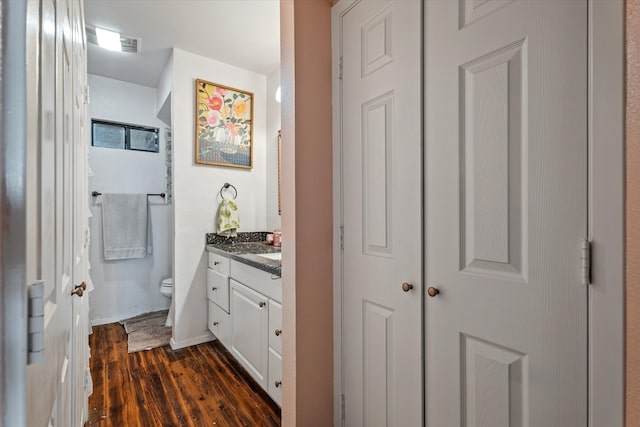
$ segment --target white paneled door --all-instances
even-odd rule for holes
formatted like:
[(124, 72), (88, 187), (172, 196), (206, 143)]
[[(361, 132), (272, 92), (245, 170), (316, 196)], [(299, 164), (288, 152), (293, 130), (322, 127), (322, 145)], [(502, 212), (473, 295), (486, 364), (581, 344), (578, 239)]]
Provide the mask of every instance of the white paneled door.
[(83, 9), (81, 0), (33, 0), (28, 2), (27, 65), (27, 147), (25, 196), (28, 204), (26, 254), (27, 286), (40, 280), (44, 282), (44, 352), (26, 368), (26, 398), (26, 426), (81, 427), (86, 417), (85, 373), (88, 367), (88, 334), (86, 299), (80, 286), (86, 279), (86, 215), (88, 204), (86, 161), (85, 105), (84, 92), (86, 77)]
[[(80, 286), (85, 292), (88, 279), (88, 195), (87, 144), (85, 91), (87, 80), (85, 53), (87, 48), (84, 21), (84, 5), (82, 0), (71, 0), (73, 4), (72, 11), (73, 66), (72, 70), (73, 116), (72, 134), (73, 142), (73, 227), (73, 269), (74, 287)], [(85, 388), (88, 371), (89, 348), (88, 335), (89, 330), (88, 311), (88, 297), (84, 291), (82, 296), (74, 296), (73, 301), (72, 319), (73, 401), (73, 425), (82, 426), (88, 417), (88, 403)]]
[(341, 112), (342, 130), (342, 212), (344, 232), (343, 267), (343, 387), (346, 426), (419, 426), (422, 421), (422, 349), (421, 208), (421, 3), (417, 0), (389, 1), (366, 1), (358, 2), (340, 17), (340, 52), (342, 59)]
[(425, 17), (426, 147), (426, 288), (431, 288), (426, 299), (426, 423), (428, 427), (583, 427), (587, 425), (587, 286), (581, 282), (580, 250), (587, 228), (587, 43), (588, 21), (586, 0), (558, 1), (462, 0), (458, 1), (426, 1)]

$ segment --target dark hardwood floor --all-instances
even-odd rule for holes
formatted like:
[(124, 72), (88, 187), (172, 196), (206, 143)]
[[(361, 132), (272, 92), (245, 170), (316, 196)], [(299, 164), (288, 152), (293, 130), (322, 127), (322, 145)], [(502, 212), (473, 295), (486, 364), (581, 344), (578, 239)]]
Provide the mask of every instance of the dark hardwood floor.
[(91, 357), (90, 363), (94, 389), (89, 401), (89, 417), (85, 426), (118, 427), (155, 426), (280, 426), (280, 409), (240, 366), (223, 346), (216, 341), (174, 351), (168, 346), (131, 354), (127, 354), (127, 335), (120, 323), (93, 327), (93, 333), (90, 337)]

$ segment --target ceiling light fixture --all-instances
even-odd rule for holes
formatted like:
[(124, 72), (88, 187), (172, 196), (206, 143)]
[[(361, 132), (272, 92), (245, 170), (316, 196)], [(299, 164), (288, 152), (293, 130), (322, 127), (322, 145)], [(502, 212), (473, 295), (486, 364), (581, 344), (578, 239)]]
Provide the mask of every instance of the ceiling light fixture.
[(99, 46), (108, 50), (122, 52), (122, 47), (120, 39), (120, 34), (117, 32), (111, 31), (96, 27), (95, 30), (97, 38), (98, 46)]

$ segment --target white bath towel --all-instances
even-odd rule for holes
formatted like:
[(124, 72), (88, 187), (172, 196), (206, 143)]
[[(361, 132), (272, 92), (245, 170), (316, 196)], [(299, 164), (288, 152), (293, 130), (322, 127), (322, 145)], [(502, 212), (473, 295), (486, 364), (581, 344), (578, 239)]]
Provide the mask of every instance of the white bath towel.
[(239, 211), (235, 200), (227, 199), (223, 199), (220, 204), (218, 211), (217, 234), (229, 237), (233, 237), (237, 236), (237, 231), (240, 227)]
[(147, 198), (146, 194), (103, 194), (102, 206), (103, 236), (104, 254), (105, 260), (114, 260), (144, 258), (151, 253), (151, 234)]

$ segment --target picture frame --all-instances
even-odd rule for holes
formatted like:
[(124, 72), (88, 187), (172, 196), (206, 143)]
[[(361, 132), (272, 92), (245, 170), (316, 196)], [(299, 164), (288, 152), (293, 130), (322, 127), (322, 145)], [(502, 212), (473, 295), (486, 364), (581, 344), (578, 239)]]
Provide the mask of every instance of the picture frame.
[(253, 168), (253, 93), (200, 79), (196, 79), (195, 86), (196, 101), (195, 138), (195, 163), (200, 164), (249, 169)]

